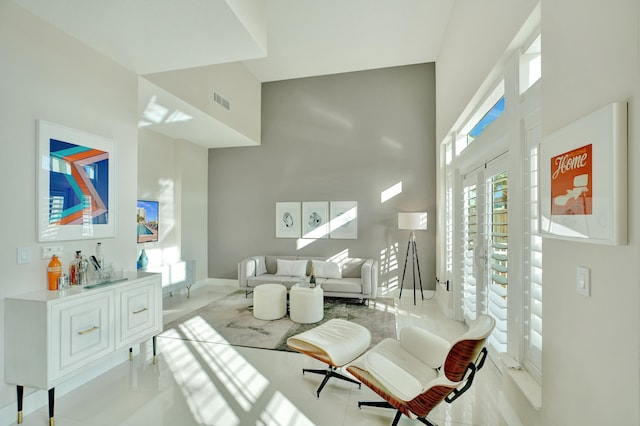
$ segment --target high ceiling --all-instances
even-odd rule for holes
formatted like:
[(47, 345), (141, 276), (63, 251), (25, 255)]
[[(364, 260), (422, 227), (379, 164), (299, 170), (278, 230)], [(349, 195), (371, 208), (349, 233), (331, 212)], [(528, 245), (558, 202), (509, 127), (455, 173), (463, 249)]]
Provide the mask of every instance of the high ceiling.
[(268, 36), (267, 57), (246, 61), (246, 65), (260, 81), (273, 81), (303, 77), (436, 61), (442, 43), (453, 0), (266, 0), (267, 8)]
[(436, 61), (454, 0), (167, 0), (13, 0), (29, 11), (140, 75), (241, 61), (259, 82), (264, 82)]

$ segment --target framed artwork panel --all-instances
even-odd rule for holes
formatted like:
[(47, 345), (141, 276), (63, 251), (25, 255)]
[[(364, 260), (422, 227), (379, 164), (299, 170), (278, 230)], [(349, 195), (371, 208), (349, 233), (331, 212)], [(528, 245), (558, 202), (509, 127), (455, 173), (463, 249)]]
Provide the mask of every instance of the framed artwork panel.
[(301, 211), (300, 202), (277, 202), (276, 205), (275, 220), (276, 238), (300, 238), (301, 234)]
[(38, 119), (37, 126), (37, 215), (37, 241), (44, 242), (111, 237), (115, 235), (114, 195), (115, 183), (115, 153), (114, 144), (111, 140)]
[(613, 245), (627, 244), (627, 102), (616, 102), (608, 105), (572, 123), (544, 138), (540, 148), (539, 162), (540, 178), (539, 184), (540, 198), (539, 227), (544, 237)]
[(357, 222), (358, 216), (357, 205), (357, 201), (332, 201), (330, 204), (330, 239), (357, 239)]
[(329, 211), (329, 203), (325, 201), (319, 202), (302, 202), (302, 238), (309, 239), (323, 239), (329, 237), (329, 219), (328, 215)]

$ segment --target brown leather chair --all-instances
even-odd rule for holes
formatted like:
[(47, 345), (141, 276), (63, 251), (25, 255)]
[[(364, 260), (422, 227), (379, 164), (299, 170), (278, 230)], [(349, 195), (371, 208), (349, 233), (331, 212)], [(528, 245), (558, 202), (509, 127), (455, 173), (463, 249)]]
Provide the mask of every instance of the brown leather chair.
[(468, 331), (452, 343), (436, 335), (418, 327), (412, 326), (403, 328), (398, 339), (385, 339), (347, 366), (347, 371), (383, 398), (385, 401), (359, 401), (358, 406), (371, 406), (397, 409), (392, 425), (396, 426), (402, 414), (428, 425), (434, 425), (426, 417), (433, 408), (443, 401), (451, 403), (470, 387), (478, 370), (482, 369), (487, 353), (485, 343), (495, 325), (495, 320), (487, 315), (481, 315), (471, 325)]

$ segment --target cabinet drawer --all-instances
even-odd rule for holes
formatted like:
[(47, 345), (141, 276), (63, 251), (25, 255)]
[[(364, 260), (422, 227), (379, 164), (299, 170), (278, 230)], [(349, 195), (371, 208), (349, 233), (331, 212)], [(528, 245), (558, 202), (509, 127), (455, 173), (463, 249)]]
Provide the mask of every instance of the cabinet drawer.
[(118, 347), (125, 346), (141, 338), (148, 338), (149, 335), (158, 334), (161, 330), (161, 314), (159, 286), (155, 280), (150, 280), (149, 282), (131, 289), (119, 289), (117, 296), (119, 299), (119, 327), (117, 339)]
[(50, 372), (52, 380), (91, 363), (114, 350), (114, 331), (113, 327), (114, 311), (113, 293), (109, 292), (88, 297), (80, 303), (61, 303), (53, 305), (51, 309), (52, 320), (54, 325), (60, 325), (52, 327), (51, 343), (52, 347), (51, 367)]

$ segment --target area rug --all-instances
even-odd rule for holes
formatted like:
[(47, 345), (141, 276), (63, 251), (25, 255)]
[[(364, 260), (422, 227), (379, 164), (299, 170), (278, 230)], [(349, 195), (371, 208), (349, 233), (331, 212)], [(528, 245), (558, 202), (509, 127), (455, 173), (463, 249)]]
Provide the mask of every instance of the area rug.
[(240, 346), (286, 351), (291, 351), (286, 345), (286, 338), (319, 325), (333, 318), (340, 318), (360, 324), (369, 329), (372, 335), (372, 346), (387, 337), (395, 338), (396, 334), (396, 323), (394, 302), (392, 298), (379, 298), (372, 300), (366, 305), (355, 299), (324, 297), (324, 317), (322, 321), (312, 324), (296, 324), (286, 316), (281, 319), (269, 321), (253, 318), (253, 300), (251, 296), (245, 297), (245, 291), (236, 291), (203, 307), (165, 325), (162, 336), (215, 343), (224, 343)]

